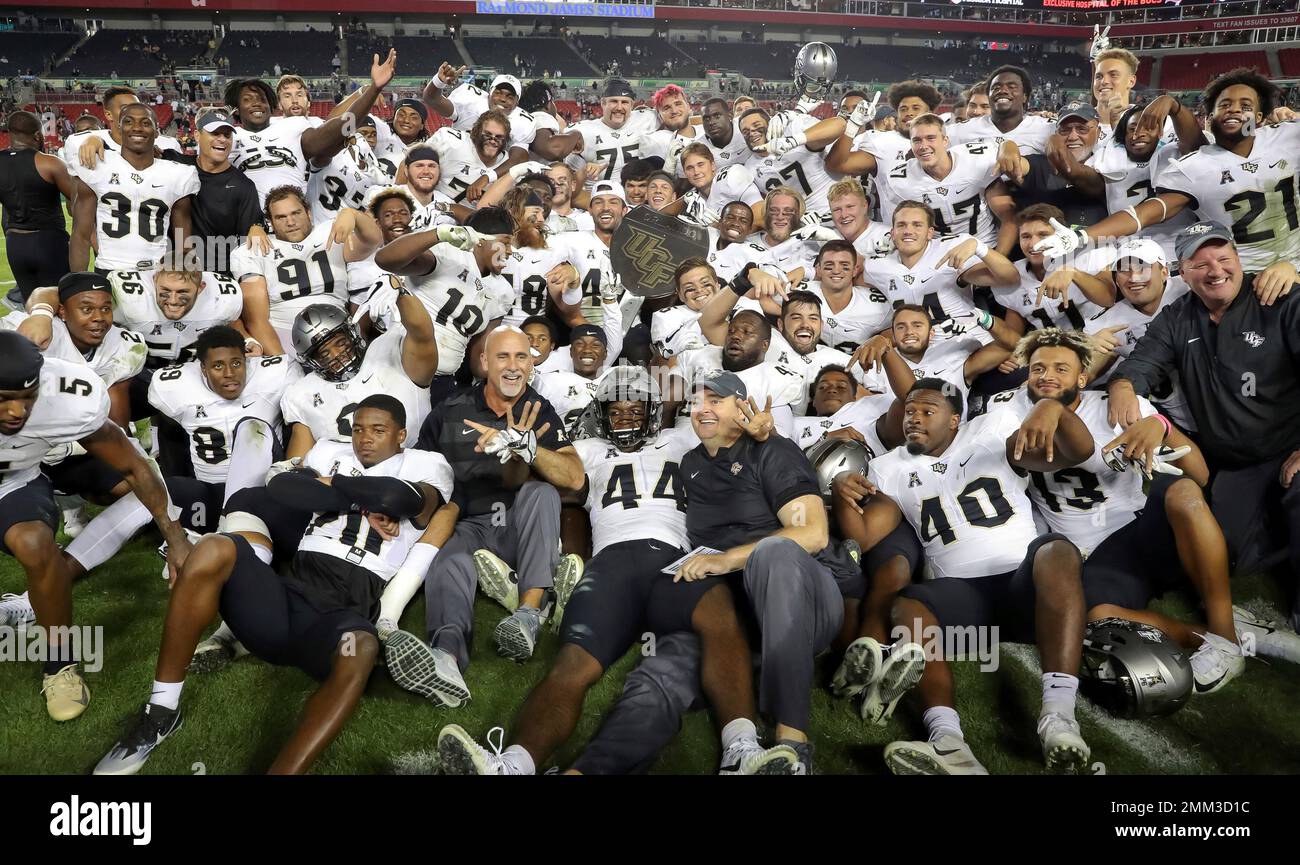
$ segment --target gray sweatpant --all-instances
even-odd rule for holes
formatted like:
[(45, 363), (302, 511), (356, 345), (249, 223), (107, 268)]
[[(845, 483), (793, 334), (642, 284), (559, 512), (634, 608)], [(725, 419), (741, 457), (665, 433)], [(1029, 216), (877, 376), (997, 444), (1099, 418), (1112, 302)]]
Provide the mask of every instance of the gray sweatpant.
[(560, 497), (555, 487), (545, 482), (528, 481), (519, 489), (513, 504), (504, 514), (485, 514), (459, 520), (452, 536), (439, 552), (425, 581), (426, 607), (426, 632), (433, 647), (443, 649), (455, 656), (462, 671), (468, 668), (477, 577), (472, 558), (475, 550), (486, 549), (514, 567), (518, 577), (520, 596), (530, 589), (551, 587), (560, 556)]
[[(778, 723), (808, 732), (815, 656), (831, 644), (843, 621), (843, 598), (830, 570), (792, 541), (781, 537), (761, 540), (745, 564), (742, 582), (760, 629), (759, 709)], [(661, 751), (679, 731), (683, 713), (704, 699), (699, 678), (699, 643), (693, 634), (676, 633), (659, 637), (655, 655), (642, 660), (628, 676), (621, 698), (573, 767), (586, 774), (617, 774), (647, 771)]]

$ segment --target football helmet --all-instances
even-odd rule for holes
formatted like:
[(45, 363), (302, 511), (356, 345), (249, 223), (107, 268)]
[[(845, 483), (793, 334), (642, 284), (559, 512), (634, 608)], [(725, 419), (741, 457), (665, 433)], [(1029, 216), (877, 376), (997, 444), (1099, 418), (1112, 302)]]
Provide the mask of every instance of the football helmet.
[(835, 477), (846, 471), (858, 473), (865, 477), (872, 454), (866, 446), (854, 440), (835, 438), (826, 438), (806, 450), (806, 455), (816, 474), (823, 499), (829, 506), (832, 499), (832, 483)]
[[(659, 434), (661, 423), (660, 412), (661, 398), (658, 386), (648, 371), (640, 366), (617, 365), (611, 368), (602, 378), (597, 388), (594, 400), (598, 407), (598, 425), (601, 436), (624, 448), (636, 447)], [(639, 427), (630, 429), (616, 429), (611, 422), (609, 411), (611, 404), (619, 401), (640, 401), (646, 403), (645, 419)]]
[[(299, 312), (294, 321), (291, 337), (294, 348), (301, 362), (310, 370), (316, 372), (329, 381), (338, 382), (350, 380), (360, 369), (366, 349), (366, 342), (344, 311), (335, 306), (324, 304), (312, 304)], [(350, 346), (326, 362), (322, 362), (318, 356), (320, 348), (340, 332), (347, 335)]]
[(794, 78), (797, 91), (805, 95), (819, 95), (828, 91), (836, 76), (838, 64), (835, 52), (830, 46), (822, 42), (810, 42), (802, 47), (797, 56), (794, 68)]
[(1116, 714), (1125, 717), (1145, 717), (1171, 714), (1185, 704), (1193, 691), (1193, 673), (1187, 656), (1170, 638), (1153, 626), (1110, 618), (1089, 624), (1085, 633), (1081, 673), (1084, 686), (1098, 702)]

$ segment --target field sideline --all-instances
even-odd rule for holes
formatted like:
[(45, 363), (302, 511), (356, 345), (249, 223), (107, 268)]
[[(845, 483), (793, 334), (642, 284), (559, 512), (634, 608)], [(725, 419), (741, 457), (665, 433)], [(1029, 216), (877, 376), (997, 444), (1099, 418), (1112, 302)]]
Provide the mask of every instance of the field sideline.
[[(82, 718), (60, 726), (46, 716), (36, 663), (0, 662), (0, 773), (86, 774), (111, 746), (128, 718), (148, 695), (167, 599), (155, 531), (149, 529), (113, 560), (74, 587), (76, 622), (104, 627), (104, 669), (86, 676), (93, 700)], [(1118, 721), (1085, 702), (1079, 716), (1095, 762), (1107, 773), (1300, 773), (1300, 667), (1251, 658), (1245, 674), (1218, 694), (1197, 699), (1173, 717), (1147, 722)], [(315, 767), (322, 774), (386, 773), (429, 770), (437, 732), (445, 723), (457, 722), (481, 739), (492, 726), (508, 726), (525, 693), (541, 678), (558, 645), (556, 637), (545, 630), (535, 658), (523, 666), (494, 656), (491, 629), (505, 611), (481, 596), (477, 602), (473, 662), (467, 676), (473, 702), (458, 710), (439, 709), (395, 687), (381, 668), (372, 678), (357, 714)], [(189, 679), (183, 699), (184, 727), (152, 756), (144, 774), (232, 774), (264, 772), (289, 734), (313, 683), (307, 675), (247, 658), (217, 674)], [(1003, 647), (1001, 669), (982, 674), (973, 661), (955, 664), (962, 726), (975, 753), (993, 773), (1039, 773), (1043, 770), (1035, 728), (1039, 695), (1036, 655), (1029, 647)], [(820, 658), (812, 711), (817, 772), (885, 774), (881, 751), (890, 740), (922, 736), (920, 720), (904, 706), (887, 727), (867, 727), (849, 703), (832, 699), (825, 686), (839, 658)], [(683, 731), (655, 765), (656, 773), (712, 773), (720, 751), (712, 718), (703, 710), (687, 716)], [(637, 652), (633, 650), (590, 692), (577, 733), (552, 763), (567, 767), (616, 699)], [(1234, 580), (1236, 602), (1271, 615), (1286, 607), (1277, 582), (1259, 575)], [(21, 592), (25, 587), (23, 572), (11, 557), (0, 557), (0, 592)], [(424, 614), (422, 593), (403, 616), (402, 627), (422, 635)], [(1174, 593), (1158, 602), (1167, 613), (1188, 614), (1189, 598)], [(0, 294), (12, 286), (6, 259), (0, 256)]]

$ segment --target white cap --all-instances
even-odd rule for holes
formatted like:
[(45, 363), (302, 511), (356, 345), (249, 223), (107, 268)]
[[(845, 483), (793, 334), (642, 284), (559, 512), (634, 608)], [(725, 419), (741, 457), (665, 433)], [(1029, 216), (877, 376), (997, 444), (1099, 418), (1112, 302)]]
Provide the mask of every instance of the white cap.
[(1158, 264), (1167, 266), (1167, 258), (1162, 247), (1154, 240), (1147, 238), (1130, 238), (1118, 248), (1115, 259), (1116, 263), (1126, 258), (1135, 258), (1147, 264)]
[(522, 94), (522, 86), (518, 78), (514, 76), (502, 74), (497, 76), (492, 80), (489, 92), (493, 91), (502, 85), (506, 85), (512, 88), (517, 98)]
[(594, 200), (597, 196), (614, 196), (620, 199), (626, 206), (627, 200), (623, 187), (620, 183), (610, 180), (602, 180), (593, 185), (590, 195), (590, 199)]

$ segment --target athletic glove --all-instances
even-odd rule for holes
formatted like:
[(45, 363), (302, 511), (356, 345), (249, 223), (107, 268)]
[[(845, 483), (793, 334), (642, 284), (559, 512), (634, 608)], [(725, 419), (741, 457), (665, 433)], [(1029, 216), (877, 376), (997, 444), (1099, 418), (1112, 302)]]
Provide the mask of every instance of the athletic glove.
[(518, 457), (530, 466), (535, 459), (538, 445), (536, 435), (533, 430), (522, 431), (508, 427), (492, 439), (485, 447), (485, 453), (496, 454), (502, 464), (508, 463), (511, 458)]
[[(1155, 452), (1151, 472), (1180, 476), (1184, 473), (1178, 466), (1171, 464), (1190, 452), (1190, 446), (1185, 446), (1174, 449), (1162, 444)], [(1122, 472), (1127, 469), (1129, 462), (1124, 455), (1124, 447), (1122, 445), (1107, 453), (1103, 453), (1103, 461), (1113, 470)], [(1142, 468), (1146, 474), (1146, 467), (1143, 463)]]
[(873, 248), (876, 255), (890, 255), (895, 249), (892, 239), (892, 233), (887, 233), (883, 236), (874, 242)]
[(876, 91), (870, 104), (865, 100), (859, 101), (847, 118), (844, 135), (852, 139), (856, 138), (868, 125), (873, 117), (880, 98), (880, 92)]
[(510, 167), (509, 174), (512, 180), (517, 183), (524, 177), (529, 174), (545, 174), (550, 166), (545, 163), (533, 161), (530, 161)]
[(768, 154), (779, 157), (807, 143), (807, 135), (801, 131), (773, 140), (770, 136), (767, 143), (759, 149), (765, 149)]
[(796, 108), (798, 111), (806, 114), (810, 114), (820, 106), (825, 100), (819, 96), (812, 96), (805, 94), (797, 101)]
[(841, 235), (833, 229), (817, 224), (804, 225), (792, 232), (792, 236), (804, 240), (809, 240), (822, 242), (834, 240), (842, 239)]
[(1111, 45), (1108, 35), (1110, 27), (1108, 24), (1103, 31), (1099, 24), (1094, 24), (1093, 38), (1091, 43), (1089, 52), (1090, 62), (1095, 64), (1097, 56), (1102, 52), (1109, 49)]
[(618, 302), (623, 295), (624, 289), (620, 276), (611, 269), (602, 269), (600, 273), (600, 292), (601, 302), (606, 304)]
[(301, 465), (302, 457), (296, 457), (273, 463), (269, 468), (264, 481), (268, 484), (275, 477), (287, 471), (292, 471), (298, 469)]
[(360, 304), (352, 319), (353, 324), (359, 323), (362, 318), (368, 314), (372, 322), (386, 326), (389, 322), (400, 321), (400, 315), (397, 304), (400, 291), (386, 280), (375, 289), (365, 301)]
[(468, 226), (443, 225), (437, 227), (435, 231), (439, 242), (449, 244), (463, 251), (472, 251), (480, 241), (488, 239), (488, 235), (481, 234)]
[(1063, 225), (1055, 218), (1051, 218), (1049, 222), (1054, 231), (1053, 235), (1041, 241), (1034, 246), (1033, 251), (1044, 254), (1048, 258), (1061, 258), (1087, 246), (1090, 242), (1090, 238), (1083, 230), (1073, 229)]

